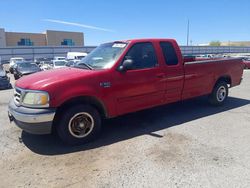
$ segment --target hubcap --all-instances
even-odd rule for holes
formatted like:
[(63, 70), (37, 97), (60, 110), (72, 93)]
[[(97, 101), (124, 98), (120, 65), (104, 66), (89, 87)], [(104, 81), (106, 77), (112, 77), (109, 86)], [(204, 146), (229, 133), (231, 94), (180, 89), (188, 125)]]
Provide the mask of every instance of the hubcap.
[(94, 125), (94, 121), (92, 117), (89, 113), (83, 112), (82, 112), (75, 114), (70, 120), (68, 126), (69, 131), (71, 135), (77, 138), (82, 138), (87, 136), (92, 132)]
[(226, 88), (223, 86), (221, 86), (217, 91), (217, 100), (220, 102), (224, 101), (224, 100), (226, 97)]

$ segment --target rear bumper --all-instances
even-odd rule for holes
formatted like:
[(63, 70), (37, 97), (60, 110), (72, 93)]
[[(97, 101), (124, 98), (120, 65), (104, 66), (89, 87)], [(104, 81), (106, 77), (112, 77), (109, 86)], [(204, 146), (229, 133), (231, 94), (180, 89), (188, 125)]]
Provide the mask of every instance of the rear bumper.
[(11, 122), (14, 121), (15, 124), (20, 128), (26, 132), (33, 134), (50, 134), (52, 131), (52, 125), (55, 114), (55, 109), (40, 109), (28, 108), (20, 106), (16, 106), (13, 100), (13, 99), (9, 102), (9, 106), (8, 115)]

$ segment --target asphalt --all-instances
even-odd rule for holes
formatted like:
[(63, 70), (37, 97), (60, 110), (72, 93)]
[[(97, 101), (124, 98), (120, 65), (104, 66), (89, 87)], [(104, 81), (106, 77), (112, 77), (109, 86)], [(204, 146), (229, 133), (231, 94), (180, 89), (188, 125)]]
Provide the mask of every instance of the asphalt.
[(218, 107), (213, 107), (208, 104), (205, 96), (195, 99), (155, 108), (104, 121), (103, 131), (98, 140), (82, 146), (64, 146), (54, 135), (41, 136), (31, 135), (23, 132), (12, 123), (10, 124), (7, 115), (7, 105), (13, 94), (13, 89), (0, 91), (0, 187), (104, 187), (192, 187), (250, 187), (250, 70), (244, 70), (244, 78), (241, 85), (231, 89), (228, 100), (224, 106)]

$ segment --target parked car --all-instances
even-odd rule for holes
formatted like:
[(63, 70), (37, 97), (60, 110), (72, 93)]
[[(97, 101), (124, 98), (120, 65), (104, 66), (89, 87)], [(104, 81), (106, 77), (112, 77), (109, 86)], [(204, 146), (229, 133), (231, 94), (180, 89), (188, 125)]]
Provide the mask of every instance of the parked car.
[(54, 61), (66, 60), (66, 58), (64, 57), (57, 57), (57, 56), (53, 58), (53, 62)]
[(17, 63), (13, 70), (13, 72), (15, 80), (16, 80), (22, 77), (23, 76), (35, 73), (41, 71), (41, 70), (35, 63), (27, 62), (19, 62), (21, 63)]
[(52, 62), (52, 68), (55, 69), (59, 68), (66, 67), (66, 65), (67, 61), (65, 60), (55, 60), (53, 61)]
[(43, 70), (49, 70), (53, 68), (53, 62), (49, 61), (44, 61), (40, 62), (40, 63), (39, 67)]
[(34, 60), (34, 64), (35, 62), (38, 66), (39, 65), (43, 62), (51, 61), (52, 59), (51, 58), (41, 57), (35, 57)]
[(13, 67), (16, 63), (17, 62), (21, 62), (25, 61), (25, 59), (21, 57), (17, 57), (13, 58), (10, 58), (9, 71), (9, 72), (13, 74)]
[(81, 62), (79, 61), (68, 60), (65, 65), (68, 67), (72, 67), (76, 66), (78, 62)]
[(10, 83), (10, 80), (6, 73), (6, 72), (3, 67), (1, 63), (0, 65), (0, 89), (7, 89), (12, 87)]
[(174, 39), (137, 39), (103, 44), (98, 47), (89, 54), (75, 68), (65, 68), (43, 72), (25, 77), (16, 82), (15, 93), (13, 98), (9, 104), (9, 116), (10, 120), (15, 122), (20, 128), (27, 132), (35, 134), (50, 134), (52, 130), (57, 132), (60, 138), (65, 142), (71, 144), (76, 144), (85, 143), (96, 138), (102, 127), (102, 118), (110, 118), (156, 106), (167, 104), (200, 96), (208, 95), (210, 103), (215, 106), (222, 105), (226, 102), (229, 87), (234, 87), (241, 83), (243, 71), (243, 64), (241, 59), (209, 60), (184, 63), (180, 48)]

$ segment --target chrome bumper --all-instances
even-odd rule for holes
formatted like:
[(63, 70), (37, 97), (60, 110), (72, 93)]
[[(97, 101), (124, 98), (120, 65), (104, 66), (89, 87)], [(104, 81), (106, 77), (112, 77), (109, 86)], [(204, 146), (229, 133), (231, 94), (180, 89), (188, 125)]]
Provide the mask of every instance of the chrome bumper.
[(16, 106), (13, 99), (9, 102), (9, 106), (8, 115), (11, 122), (14, 121), (16, 125), (25, 131), (34, 134), (47, 134), (51, 133), (53, 120), (54, 120), (55, 113), (55, 109), (50, 109), (52, 108), (46, 109), (42, 109), (28, 108), (20, 106)]

